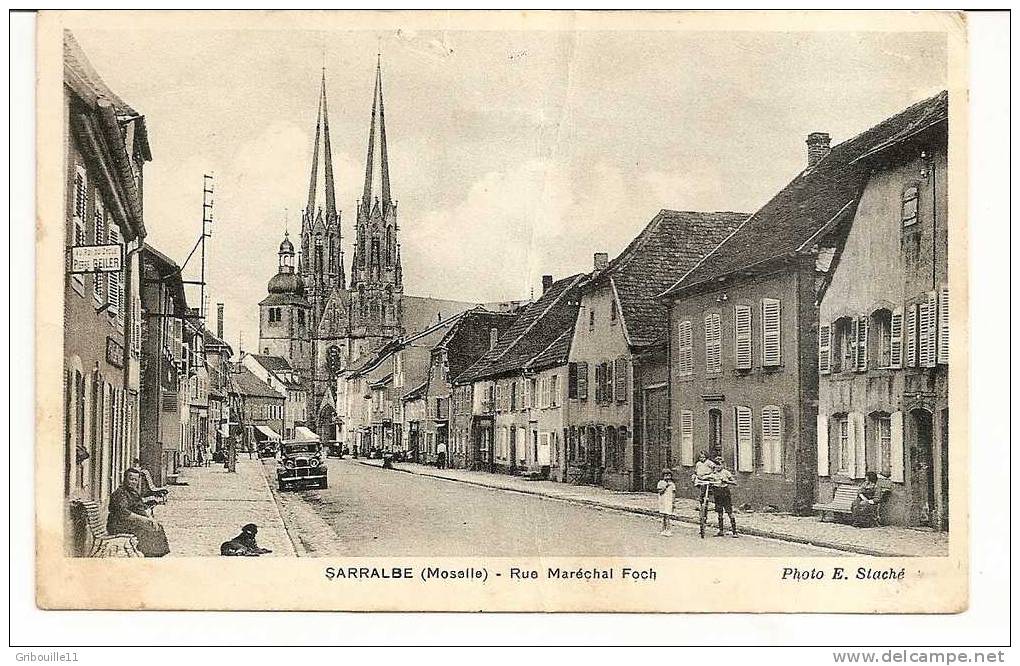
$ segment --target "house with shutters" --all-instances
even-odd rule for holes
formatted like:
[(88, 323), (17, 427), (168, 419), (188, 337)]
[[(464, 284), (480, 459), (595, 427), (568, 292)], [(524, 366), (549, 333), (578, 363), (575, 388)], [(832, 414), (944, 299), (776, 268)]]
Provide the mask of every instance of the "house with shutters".
[(668, 388), (665, 375), (665, 354), (653, 352), (663, 349), (669, 308), (655, 297), (698, 262), (748, 217), (746, 213), (661, 210), (632, 242), (610, 263), (605, 253), (595, 253), (593, 273), (582, 285), (580, 305), (570, 348), (568, 395), (570, 417), (567, 435), (570, 476), (575, 480), (618, 490), (654, 489), (663, 468), (672, 465), (664, 425), (668, 419)]
[[(662, 295), (670, 304), (670, 358), (672, 442), (683, 479), (701, 450), (722, 455), (737, 477), (733, 503), (758, 508), (769, 506), (797, 513), (808, 513), (816, 499), (821, 462), (819, 455), (819, 310), (816, 302), (841, 252), (841, 241), (865, 200), (873, 168), (869, 154), (897, 137), (909, 133), (928, 116), (929, 99), (831, 148), (829, 135), (818, 131), (807, 136), (807, 167)], [(835, 295), (823, 321), (852, 331), (870, 311), (862, 304), (836, 307), (841, 297)], [(854, 344), (845, 357), (853, 363), (860, 346)], [(879, 254), (863, 260), (876, 264), (886, 260)], [(838, 333), (831, 349), (844, 344)], [(849, 280), (863, 283), (850, 269)], [(905, 201), (909, 188), (898, 195)], [(680, 486), (693, 496), (693, 488)], [(846, 318), (831, 313), (846, 312)]]
[(887, 493), (882, 510), (883, 523), (948, 529), (948, 447), (949, 419), (948, 394), (949, 330), (947, 163), (948, 98), (944, 92), (911, 107), (878, 127), (879, 131), (864, 144), (852, 162), (868, 174), (851, 219), (831, 235), (832, 265), (819, 293), (817, 456), (817, 501), (826, 503), (840, 484), (859, 484), (869, 470), (877, 472)]
[[(543, 291), (540, 298), (527, 306), (490, 349), (453, 381), (455, 389), (471, 384), (472, 423), (469, 441), (471, 449), (468, 456), (476, 469), (515, 474), (532, 474), (558, 480), (566, 480), (565, 467), (566, 387), (568, 380), (569, 345), (577, 315), (580, 295), (579, 287), (585, 275), (579, 274), (553, 282), (552, 276), (543, 276)], [(465, 401), (466, 391), (459, 389), (458, 394)]]

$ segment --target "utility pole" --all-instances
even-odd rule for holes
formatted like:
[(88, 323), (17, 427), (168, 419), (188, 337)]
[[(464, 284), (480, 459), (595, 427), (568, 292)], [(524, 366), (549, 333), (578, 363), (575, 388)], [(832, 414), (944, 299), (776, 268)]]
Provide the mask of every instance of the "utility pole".
[(200, 288), (201, 292), (200, 301), (200, 316), (203, 328), (205, 324), (206, 310), (205, 294), (206, 284), (205, 270), (206, 266), (206, 239), (211, 237), (212, 211), (213, 203), (213, 176), (209, 174), (203, 174), (203, 192), (201, 265)]

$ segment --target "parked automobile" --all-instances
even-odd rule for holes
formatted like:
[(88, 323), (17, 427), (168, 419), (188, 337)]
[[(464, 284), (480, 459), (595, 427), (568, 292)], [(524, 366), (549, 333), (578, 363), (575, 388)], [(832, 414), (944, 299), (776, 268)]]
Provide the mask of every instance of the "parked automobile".
[(280, 456), (277, 466), (278, 487), (281, 492), (288, 488), (313, 486), (322, 489), (328, 488), (328, 475), (325, 458), (326, 449), (319, 441), (284, 441), (280, 448)]
[(326, 442), (327, 452), (327, 456), (333, 457), (342, 458), (344, 454), (343, 446), (342, 442), (335, 440)]

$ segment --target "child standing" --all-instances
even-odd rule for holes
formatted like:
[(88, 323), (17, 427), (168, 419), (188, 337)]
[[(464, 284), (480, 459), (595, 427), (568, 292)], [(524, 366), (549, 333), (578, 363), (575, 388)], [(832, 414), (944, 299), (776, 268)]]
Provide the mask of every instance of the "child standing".
[(716, 467), (713, 477), (714, 482), (712, 488), (713, 497), (716, 511), (718, 516), (718, 524), (719, 530), (716, 536), (724, 536), (724, 510), (728, 515), (732, 532), (732, 537), (736, 538), (738, 535), (732, 505), (730, 486), (737, 485), (735, 478), (731, 472), (725, 468), (722, 456), (717, 456), (714, 461)]
[(674, 510), (674, 504), (676, 489), (671, 470), (665, 468), (662, 473), (662, 478), (657, 485), (657, 489), (659, 496), (659, 511), (662, 516), (662, 536), (673, 536), (670, 529), (669, 520)]

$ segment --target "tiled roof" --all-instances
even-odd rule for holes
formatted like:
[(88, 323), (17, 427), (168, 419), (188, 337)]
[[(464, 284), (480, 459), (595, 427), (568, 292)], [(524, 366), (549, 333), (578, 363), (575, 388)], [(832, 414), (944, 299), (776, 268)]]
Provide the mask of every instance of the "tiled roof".
[(96, 100), (100, 98), (107, 99), (114, 107), (119, 115), (136, 115), (135, 110), (128, 105), (108, 87), (105, 82), (92, 66), (84, 52), (71, 32), (64, 30), (63, 46), (64, 72), (65, 82), (73, 88), (77, 94), (91, 104), (95, 104)]
[(403, 395), (401, 399), (406, 402), (420, 399), (425, 395), (428, 384), (427, 380)]
[(948, 94), (944, 91), (910, 107), (870, 129), (836, 146), (815, 166), (802, 172), (696, 266), (666, 291), (663, 295), (704, 283), (791, 254), (810, 250), (810, 241), (841, 215), (853, 214), (860, 193), (869, 175), (869, 167), (859, 159), (948, 118)]
[(233, 382), (235, 391), (243, 395), (257, 397), (284, 399), (283, 395), (263, 382), (253, 373), (248, 369), (242, 366), (238, 372), (231, 373), (230, 377)]
[(497, 344), (456, 379), (455, 383), (464, 383), (523, 369), (567, 330), (572, 331), (579, 307), (580, 284), (585, 275), (579, 274), (554, 282), (537, 301), (526, 307), (515, 322), (498, 340)]
[(532, 370), (539, 370), (552, 367), (557, 367), (566, 364), (568, 360), (573, 336), (573, 326), (563, 331), (550, 345), (527, 364), (527, 369)]
[(215, 335), (210, 330), (203, 328), (203, 340), (206, 347), (225, 347), (232, 356), (233, 351), (229, 344)]
[(404, 295), (401, 299), (403, 328), (409, 336), (430, 328), (439, 322), (444, 321), (477, 306), (477, 304), (435, 298)]
[(678, 278), (690, 270), (748, 217), (748, 213), (728, 212), (708, 212), (661, 210), (629, 246), (592, 280), (597, 284), (607, 279), (611, 280), (616, 290), (630, 342), (633, 346), (645, 346), (653, 343), (667, 328), (667, 308), (656, 296), (676, 282)]
[(281, 372), (288, 372), (292, 371), (292, 367), (288, 361), (284, 358), (279, 356), (259, 354), (252, 354), (252, 357), (258, 361), (261, 366), (274, 373)]

